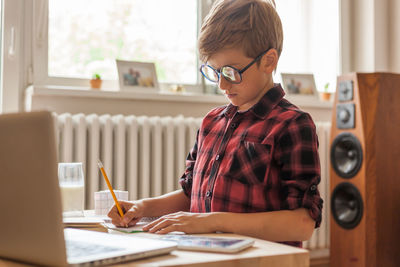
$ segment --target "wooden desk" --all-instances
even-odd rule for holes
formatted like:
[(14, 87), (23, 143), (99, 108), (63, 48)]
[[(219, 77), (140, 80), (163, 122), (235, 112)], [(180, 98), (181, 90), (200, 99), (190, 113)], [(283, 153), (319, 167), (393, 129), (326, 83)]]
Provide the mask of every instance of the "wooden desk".
[[(308, 250), (259, 239), (255, 239), (254, 246), (235, 254), (201, 252), (178, 250), (173, 250), (170, 254), (132, 261), (114, 265), (113, 266), (149, 266), (188, 267), (186, 266), (195, 267), (205, 266), (208, 267), (228, 267), (232, 266), (237, 267), (269, 266), (290, 267), (308, 267), (310, 262)], [(22, 264), (11, 261), (0, 259), (0, 267), (25, 267), (29, 265)], [(244, 237), (239, 235), (229, 234), (201, 234), (206, 236), (221, 237)], [(146, 237), (153, 236), (156, 234), (144, 233), (136, 233), (129, 236), (137, 236)], [(86, 210), (84, 214), (89, 217), (95, 216), (93, 210)], [(113, 234), (116, 234), (127, 235), (116, 231), (109, 231)]]
[[(261, 266), (298, 267), (309, 267), (309, 254), (307, 250), (258, 239), (256, 239), (254, 246), (236, 254), (231, 254), (200, 252), (176, 250), (167, 255), (154, 257), (118, 264), (113, 266), (166, 266), (173, 267), (171, 266), (187, 267), (185, 266), (196, 267), (202, 266), (211, 267), (227, 267), (232, 266), (237, 267), (241, 266), (246, 267)], [(0, 259), (0, 267), (20, 267), (25, 265), (10, 261)], [(241, 236), (230, 234), (207, 234), (207, 236), (220, 236), (239, 237)], [(143, 234), (134, 234), (138, 236), (150, 235), (145, 233)]]
[[(241, 266), (245, 267), (266, 266), (293, 267), (300, 267), (309, 266), (309, 252), (305, 249), (301, 249), (285, 245), (258, 239), (255, 239), (255, 243), (254, 246), (238, 253), (232, 254), (201, 252), (178, 250), (173, 251), (168, 255), (139, 260), (117, 266), (175, 266), (184, 267), (188, 266), (193, 267), (197, 266), (218, 267), (222, 266), (227, 267), (232, 266), (237, 267)], [(241, 237), (241, 236), (230, 234), (207, 234), (207, 236), (223, 237)]]

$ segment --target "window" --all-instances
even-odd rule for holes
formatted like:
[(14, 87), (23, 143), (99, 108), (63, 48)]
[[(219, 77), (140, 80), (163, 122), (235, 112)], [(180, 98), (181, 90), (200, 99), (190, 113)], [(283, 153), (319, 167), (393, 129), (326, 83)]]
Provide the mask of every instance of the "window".
[[(100, 73), (105, 80), (118, 80), (115, 59), (138, 61), (151, 61), (156, 63), (158, 78), (161, 83), (198, 84), (199, 75), (196, 45), (198, 24), (199, 5), (209, 6), (211, 1), (183, 0), (160, 1), (156, 0), (117, 0), (113, 1), (101, 0), (72, 1), (49, 0), (48, 49), (47, 69), (45, 75), (54, 81), (54, 77), (74, 78), (69, 80), (64, 78), (62, 83), (68, 83), (72, 80), (88, 79), (96, 72)], [(284, 27), (284, 48), (278, 65), (275, 81), (280, 82), (280, 72), (299, 73), (314, 73), (318, 90), (321, 90), (327, 82), (331, 91), (335, 89), (339, 66), (339, 22), (338, 1), (326, 0), (280, 0), (275, 2)]]
[(280, 81), (280, 73), (313, 73), (316, 81), (316, 86), (319, 91), (323, 90), (325, 84), (329, 83), (329, 91), (335, 91), (336, 87), (336, 78), (339, 73), (339, 1), (329, 0), (280, 0), (276, 1), (277, 10), (281, 18), (283, 26), (284, 36), (283, 50), (279, 61), (275, 80)]
[[(35, 0), (33, 9), (34, 27), (34, 39), (33, 43), (34, 59), (33, 71), (35, 84), (74, 86), (88, 86), (88, 80), (94, 72), (99, 72), (112, 87), (117, 88), (117, 70), (114, 59), (155, 62), (160, 83), (175, 83), (199, 86), (197, 90), (201, 91), (196, 44), (200, 18), (205, 16), (212, 2), (211, 0), (172, 0), (168, 1), (148, 0), (117, 0), (113, 1), (101, 0), (70, 1), (52, 0)], [(314, 73), (318, 90), (322, 90), (325, 84), (329, 82), (331, 91), (335, 90), (336, 78), (339, 72), (339, 0), (281, 0), (275, 1), (282, 20), (284, 31), (284, 45), (274, 80), (280, 83), (280, 72), (299, 73)]]
[(48, 49), (48, 77), (90, 78), (93, 73), (100, 73), (104, 79), (113, 80), (119, 79), (114, 59), (155, 62), (159, 81), (164, 82), (188, 84), (196, 84), (198, 75), (196, 46), (197, 34), (197, 0), (171, 0), (167, 1), (151, 0), (117, 0), (113, 1), (105, 0), (72, 0), (68, 1), (54, 0), (49, 0)]

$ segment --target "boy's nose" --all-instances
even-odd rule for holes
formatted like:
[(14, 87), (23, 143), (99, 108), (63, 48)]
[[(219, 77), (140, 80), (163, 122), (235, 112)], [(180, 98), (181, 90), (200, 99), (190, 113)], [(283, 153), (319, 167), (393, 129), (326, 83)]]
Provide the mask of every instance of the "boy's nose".
[(218, 85), (221, 90), (225, 91), (230, 89), (232, 85), (232, 83), (228, 82), (225, 78), (221, 76), (219, 80)]

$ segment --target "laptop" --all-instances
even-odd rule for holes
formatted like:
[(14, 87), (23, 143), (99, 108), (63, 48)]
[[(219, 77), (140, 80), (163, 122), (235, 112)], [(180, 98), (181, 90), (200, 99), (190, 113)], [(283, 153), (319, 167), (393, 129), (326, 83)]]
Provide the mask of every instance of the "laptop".
[(50, 112), (44, 111), (42, 112), (35, 112), (0, 115), (0, 257), (24, 262), (36, 265), (63, 266), (70, 265), (103, 265), (169, 253), (177, 247), (176, 242), (120, 235), (74, 229), (63, 229), (61, 198), (57, 173), (57, 160), (53, 118)]

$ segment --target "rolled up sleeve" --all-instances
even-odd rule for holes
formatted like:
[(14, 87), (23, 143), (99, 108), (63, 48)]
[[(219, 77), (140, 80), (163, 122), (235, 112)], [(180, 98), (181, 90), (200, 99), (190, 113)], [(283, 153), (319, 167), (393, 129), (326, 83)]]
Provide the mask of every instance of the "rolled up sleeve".
[(323, 202), (318, 189), (318, 185), (320, 182), (320, 164), (318, 150), (318, 139), (316, 133), (315, 125), (310, 116), (306, 113), (302, 113), (287, 124), (287, 127), (277, 142), (276, 159), (281, 168), (281, 175), (282, 209), (295, 210), (293, 209), (304, 208), (308, 209), (310, 215), (315, 221), (315, 228), (319, 227), (321, 221), (321, 217)]

